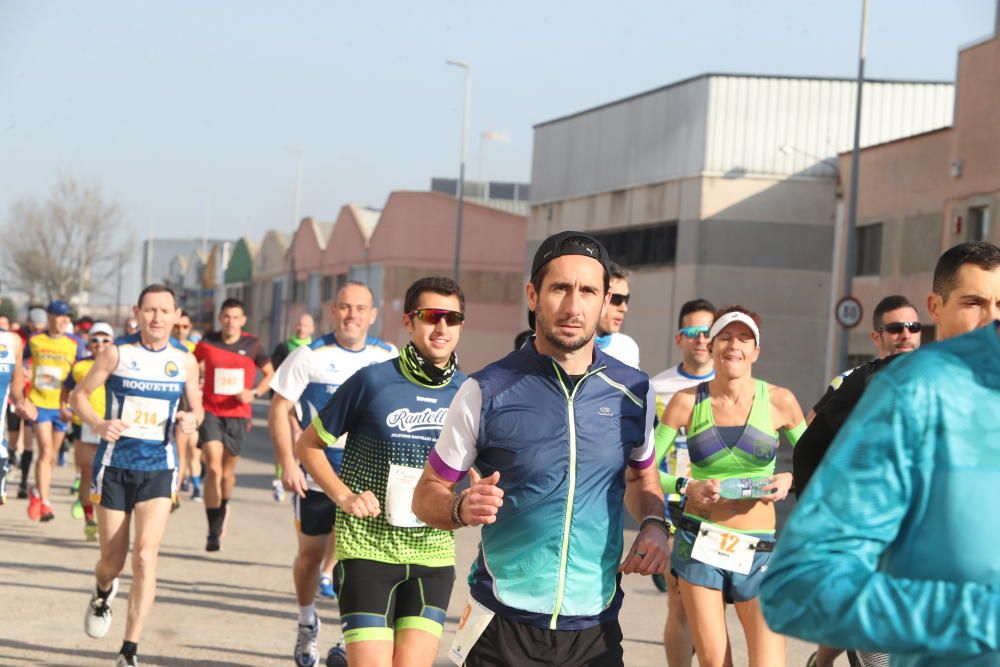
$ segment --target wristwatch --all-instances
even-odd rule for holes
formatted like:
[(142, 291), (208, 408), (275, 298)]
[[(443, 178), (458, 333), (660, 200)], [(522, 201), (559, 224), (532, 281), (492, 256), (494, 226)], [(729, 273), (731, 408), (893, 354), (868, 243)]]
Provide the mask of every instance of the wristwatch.
[(689, 482), (689, 478), (683, 477), (678, 477), (675, 486), (675, 492), (680, 495), (684, 495)]

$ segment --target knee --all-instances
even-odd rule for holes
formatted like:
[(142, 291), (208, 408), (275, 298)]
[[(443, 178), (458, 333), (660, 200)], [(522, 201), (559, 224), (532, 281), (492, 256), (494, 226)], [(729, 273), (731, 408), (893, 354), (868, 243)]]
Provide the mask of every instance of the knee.
[(132, 557), (132, 562), (133, 572), (147, 574), (152, 573), (155, 569), (158, 555), (155, 547), (144, 545), (135, 548)]
[(322, 566), (324, 554), (322, 550), (309, 549), (299, 550), (297, 557), (297, 562), (300, 568), (308, 570), (318, 570)]

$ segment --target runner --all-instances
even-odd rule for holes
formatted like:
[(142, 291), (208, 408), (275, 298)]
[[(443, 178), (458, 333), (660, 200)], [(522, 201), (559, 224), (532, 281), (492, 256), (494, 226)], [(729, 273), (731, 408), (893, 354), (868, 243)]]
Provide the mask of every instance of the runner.
[(725, 664), (728, 642), (725, 618), (725, 602), (733, 603), (745, 633), (751, 667), (779, 667), (785, 664), (785, 640), (765, 625), (757, 598), (761, 581), (774, 547), (776, 519), (774, 503), (785, 499), (792, 484), (792, 473), (774, 473), (780, 428), (794, 446), (805, 426), (800, 406), (790, 391), (752, 377), (752, 367), (761, 354), (759, 315), (737, 305), (718, 311), (709, 333), (715, 378), (677, 393), (664, 410), (659, 436), (671, 441), (681, 427), (686, 427), (692, 478), (676, 477), (675, 489), (686, 496), (685, 510), (677, 528), (670, 570), (676, 576), (700, 666), (715, 667)]
[[(656, 403), (646, 375), (595, 348), (594, 337), (600, 316), (610, 297), (608, 253), (593, 237), (569, 230), (544, 240), (534, 257), (527, 297), (536, 335), (521, 348), (473, 375), (460, 389), (413, 497), (415, 514), (431, 526), (450, 530), (469, 525), (482, 525), (480, 552), (469, 576), (471, 596), (450, 652), (453, 661), (471, 667), (503, 665), (622, 666), (622, 634), (617, 616), (622, 602), (620, 574), (660, 572), (666, 561), (669, 529), (655, 467), (652, 435)], [(624, 507), (640, 522), (640, 532), (622, 563)], [(455, 485), (474, 465), (483, 476), (465, 493), (454, 495)]]
[[(277, 345), (271, 355), (272, 365), (276, 370), (292, 352), (299, 347), (312, 343), (312, 336), (315, 330), (314, 318), (308, 313), (304, 313), (298, 319), (295, 329), (295, 335)], [(282, 475), (281, 463), (276, 457), (275, 464), (275, 478), (272, 483), (274, 500), (281, 503), (284, 499), (284, 487), (281, 479)], [(291, 433), (291, 443), (295, 442), (301, 434), (303, 428), (293, 414), (289, 418)], [(332, 573), (332, 562), (328, 567)], [(332, 584), (330, 584), (330, 593), (332, 596)]]
[[(289, 414), (296, 415), (302, 428), (307, 427), (338, 388), (358, 369), (393, 358), (399, 354), (395, 347), (366, 334), (378, 315), (372, 292), (362, 283), (348, 282), (339, 291), (332, 307), (334, 331), (309, 344), (299, 344), (278, 368), (270, 384), (273, 394), (269, 415), (269, 427), (276, 458), (282, 471), (282, 485), (293, 494), (298, 545), (293, 568), (293, 578), (299, 609), (298, 633), (293, 657), (299, 667), (311, 667), (319, 663), (318, 642), (319, 618), (314, 605), (326, 553), (331, 548), (335, 511), (334, 503), (311, 478), (306, 477), (294, 458), (292, 432), (289, 425)], [(335, 472), (340, 474), (344, 450), (342, 438), (324, 451)], [(337, 653), (343, 654), (343, 648), (338, 645), (331, 649), (327, 663)], [(332, 595), (332, 582), (327, 582)]]
[(1000, 403), (1000, 247), (986, 242), (967, 242), (947, 250), (938, 261), (928, 306), (941, 342), (900, 358), (876, 376), (841, 431), (790, 520), (760, 594), (769, 625), (781, 632), (828, 644), (889, 652), (894, 667), (983, 666), (1000, 664), (1000, 624), (995, 623), (1000, 605), (996, 553), (1000, 545), (989, 511), (1000, 505)]
[(55, 300), (47, 305), (47, 330), (31, 337), (28, 342), (28, 355), (32, 362), (32, 386), (28, 398), (38, 410), (32, 426), (38, 447), (38, 455), (35, 465), (35, 485), (32, 490), (27, 512), (30, 520), (51, 521), (55, 516), (50, 503), (50, 491), (53, 463), (61, 447), (69, 424), (61, 419), (60, 400), (63, 385), (73, 364), (85, 356), (81, 340), (64, 332), (70, 323), (70, 306), (63, 301)]
[(138, 321), (134, 318), (128, 318), (125, 323), (123, 328), (126, 336), (130, 336), (135, 334), (139, 332), (139, 325)]
[[(175, 430), (175, 435), (178, 452), (180, 486), (179, 490), (183, 492), (191, 491), (191, 501), (201, 502), (201, 452), (198, 446), (198, 431), (187, 434), (178, 426)], [(173, 330), (173, 336), (191, 352), (195, 349), (196, 343), (190, 339), (192, 324), (189, 313), (182, 309), (177, 322)], [(181, 400), (182, 409), (187, 408), (184, 396)]]
[(596, 346), (607, 354), (634, 368), (639, 368), (639, 348), (635, 341), (629, 336), (621, 332), (630, 299), (630, 292), (627, 278), (629, 274), (623, 267), (613, 262), (610, 266), (611, 275), (610, 282), (610, 296), (609, 303), (602, 312), (595, 340)]
[[(19, 333), (22, 339), (22, 347), (24, 359), (23, 364), (27, 370), (25, 374), (25, 396), (30, 395), (31, 379), (31, 362), (28, 342), (32, 336), (44, 332), (47, 325), (48, 316), (43, 308), (29, 306), (27, 326), (23, 328)], [(34, 454), (33, 433), (30, 423), (19, 420), (21, 427), (21, 454), (19, 458), (19, 466), (21, 473), (17, 495), (18, 499), (29, 499), (29, 491), (28, 487)]]
[[(90, 500), (90, 492), (95, 452), (100, 440), (98, 434), (90, 427), (83, 423), (79, 414), (72, 413), (69, 409), (69, 394), (85, 377), (101, 352), (113, 343), (113, 332), (111, 326), (104, 322), (96, 322), (90, 327), (88, 349), (92, 356), (76, 362), (73, 366), (62, 391), (61, 403), (67, 408), (62, 417), (67, 421), (72, 421), (75, 461), (80, 471), (78, 490), (78, 499), (73, 508), (73, 517), (85, 519), (84, 533), (87, 541), (97, 541), (98, 531), (93, 506)], [(104, 418), (106, 409), (105, 389), (103, 385), (95, 388), (90, 395), (90, 403), (96, 414)]]
[[(97, 639), (106, 635), (112, 622), (112, 602), (119, 588), (118, 577), (124, 567), (129, 549), (130, 522), (134, 516), (135, 538), (132, 548), (132, 586), (128, 596), (128, 611), (123, 643), (116, 662), (116, 667), (137, 666), (138, 642), (155, 596), (157, 555), (169, 515), (178, 472), (172, 433), (177, 422), (187, 431), (193, 431), (203, 416), (196, 360), (186, 349), (169, 338), (178, 311), (173, 291), (162, 285), (150, 285), (141, 292), (133, 312), (140, 325), (140, 333), (120, 339), (116, 344), (105, 348), (70, 397), (75, 411), (101, 438), (95, 458), (97, 464), (91, 489), (91, 501), (98, 503), (100, 555), (95, 568), (96, 585), (85, 614), (84, 629), (88, 635)], [(106, 418), (93, 409), (89, 397), (104, 384), (107, 393)], [(194, 410), (186, 412), (177, 408), (182, 392)]]
[[(245, 307), (240, 300), (229, 298), (222, 303), (219, 316), (221, 330), (205, 336), (196, 346), (194, 355), (204, 366), (204, 406), (206, 415), (199, 432), (199, 446), (202, 450), (204, 469), (204, 501), (208, 524), (206, 551), (219, 551), (229, 510), (228, 506), (236, 481), (235, 468), (239, 459), (244, 437), (251, 427), (252, 409), (251, 402), (266, 391), (274, 370), (257, 337), (243, 331), (246, 320)], [(254, 387), (256, 368), (262, 371), (262, 380)]]
[[(24, 400), (24, 373), (22, 365), (22, 342), (17, 334), (7, 331), (0, 331), (0, 405), (6, 406), (8, 398), (12, 399), (11, 405), (15, 412), (31, 420), (37, 417), (36, 409)], [(8, 430), (3, 423), (7, 418), (8, 412), (5, 408), (0, 415), (0, 477), (0, 506), (7, 503), (7, 475), (9, 471), (9, 443), (6, 437)]]
[[(464, 297), (459, 286), (449, 278), (430, 277), (418, 280), (409, 287), (404, 298), (404, 324), (411, 337), (398, 358), (363, 368), (348, 378), (299, 439), (295, 449), (308, 472), (336, 505), (336, 530), (337, 576), (342, 626), (350, 666), (399, 665), (430, 667), (434, 662), (455, 575), (455, 547), (452, 532), (426, 526), (410, 511), (413, 487), (444, 422), (452, 398), (465, 377), (458, 369), (455, 354), (464, 318)], [(326, 451), (343, 433), (347, 434), (340, 477), (334, 470)]]

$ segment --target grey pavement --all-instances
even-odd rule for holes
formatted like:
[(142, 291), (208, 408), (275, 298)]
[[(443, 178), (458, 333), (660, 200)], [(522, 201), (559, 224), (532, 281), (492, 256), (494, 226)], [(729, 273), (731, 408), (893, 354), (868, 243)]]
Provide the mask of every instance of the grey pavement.
[[(172, 515), (159, 559), (158, 596), (139, 646), (141, 664), (170, 666), (291, 665), (297, 618), (290, 566), (296, 547), (290, 502), (275, 503), (270, 492), (273, 467), (266, 430), (258, 418), (238, 470), (239, 478), (222, 552), (209, 554), (204, 551), (206, 523), (202, 505), (187, 501)], [(82, 522), (70, 518), (72, 467), (56, 468), (54, 483), (55, 520), (45, 525), (27, 520), (26, 501), (11, 497), (0, 510), (0, 586), (6, 611), (0, 634), (0, 665), (90, 666), (112, 665), (122, 640), (131, 566), (126, 566), (119, 595), (113, 605), (114, 621), (108, 636), (96, 641), (83, 633), (82, 620), (93, 584), (92, 569), (98, 553), (97, 545), (84, 542)], [(632, 575), (624, 578), (625, 602), (621, 616), (626, 666), (665, 665), (661, 636), (666, 610), (666, 597), (655, 590), (649, 578)], [(476, 551), (478, 532), (468, 529), (458, 532), (458, 575), (436, 666), (452, 665), (445, 655), (468, 592), (463, 578)], [(323, 624), (319, 642), (324, 653), (339, 637), (336, 603), (320, 598), (319, 607)], [(746, 665), (745, 645), (735, 613), (728, 611), (736, 665)], [(789, 667), (804, 665), (812, 648), (801, 642), (789, 640)], [(629, 545), (635, 530), (629, 529), (625, 545)], [(19, 480), (20, 471), (12, 471), (12, 480)]]

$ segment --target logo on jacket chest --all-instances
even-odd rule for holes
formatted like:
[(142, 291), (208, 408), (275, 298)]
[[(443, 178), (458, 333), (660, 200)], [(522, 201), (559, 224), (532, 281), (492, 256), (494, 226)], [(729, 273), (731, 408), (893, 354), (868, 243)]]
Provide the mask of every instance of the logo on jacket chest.
[(414, 412), (405, 407), (394, 411), (387, 416), (386, 421), (387, 426), (409, 433), (417, 431), (438, 430), (442, 428), (449, 408), (432, 409), (428, 408), (418, 412)]

